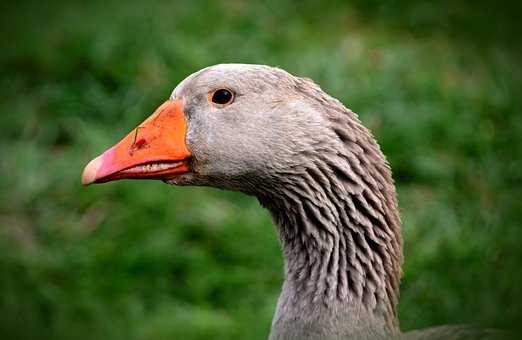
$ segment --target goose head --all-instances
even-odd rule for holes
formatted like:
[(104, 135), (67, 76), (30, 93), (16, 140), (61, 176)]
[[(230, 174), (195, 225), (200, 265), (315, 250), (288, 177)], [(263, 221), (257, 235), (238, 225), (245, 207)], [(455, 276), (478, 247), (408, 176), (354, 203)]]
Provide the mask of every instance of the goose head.
[(188, 77), (174, 89), (169, 99), (163, 104), (147, 119), (117, 144), (89, 163), (81, 177), (84, 185), (122, 179), (159, 179), (175, 185), (202, 185), (242, 191), (254, 194), (261, 183), (277, 185), (282, 173), (291, 168), (302, 167), (314, 160), (303, 156), (335, 145), (336, 139), (325, 115), (316, 109), (318, 103), (303, 89), (307, 87), (313, 90), (315, 86), (311, 81), (295, 77), (280, 69), (265, 66), (232, 64), (223, 64), (204, 69)]
[(380, 335), (396, 330), (396, 307), (402, 255), (399, 218), (394, 187), (389, 167), (372, 135), (360, 122), (356, 114), (325, 93), (312, 81), (294, 76), (280, 69), (261, 65), (222, 64), (209, 67), (190, 75), (174, 89), (169, 99), (148, 118), (115, 145), (90, 162), (85, 168), (81, 179), (84, 185), (123, 179), (158, 179), (173, 185), (200, 185), (239, 191), (255, 196), (272, 213), (282, 245), (285, 263), (285, 281), (272, 328), (273, 339), (306, 339), (308, 334), (315, 334), (317, 338), (344, 338), (356, 329), (373, 329)]

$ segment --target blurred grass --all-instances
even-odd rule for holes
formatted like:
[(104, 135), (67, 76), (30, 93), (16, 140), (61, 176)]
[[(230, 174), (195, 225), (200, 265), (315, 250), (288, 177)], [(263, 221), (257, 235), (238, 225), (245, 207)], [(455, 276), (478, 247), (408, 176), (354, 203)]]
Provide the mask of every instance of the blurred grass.
[(400, 313), (403, 330), (447, 323), (468, 323), (491, 327), (517, 328), (521, 321), (522, 247), (522, 170), (522, 77), (517, 12), (509, 2), (443, 2), (436, 5), (426, 1), (311, 2), (273, 1), (261, 4), (232, 1), (149, 2), (104, 0), (87, 3), (68, 1), (2, 3), (0, 18), (0, 122), (2, 127), (0, 150), (0, 336), (4, 339), (266, 339), (282, 279), (282, 264), (278, 243), (269, 217), (251, 197), (204, 188), (171, 188), (155, 182), (121, 182), (84, 189), (79, 185), (79, 175), (85, 163), (136, 125), (170, 94), (171, 89), (187, 75), (203, 67), (222, 62), (267, 63), (313, 79), (355, 111), (374, 132), (394, 169), (404, 223), (405, 257)]

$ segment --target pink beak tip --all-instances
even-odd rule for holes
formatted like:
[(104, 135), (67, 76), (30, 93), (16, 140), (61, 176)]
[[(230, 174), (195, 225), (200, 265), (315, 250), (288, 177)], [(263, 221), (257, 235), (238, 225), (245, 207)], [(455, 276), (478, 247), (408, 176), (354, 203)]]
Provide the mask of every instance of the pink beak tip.
[(96, 181), (98, 172), (102, 164), (102, 159), (101, 155), (90, 161), (84, 169), (81, 180), (82, 181), (82, 185), (87, 186), (95, 182)]

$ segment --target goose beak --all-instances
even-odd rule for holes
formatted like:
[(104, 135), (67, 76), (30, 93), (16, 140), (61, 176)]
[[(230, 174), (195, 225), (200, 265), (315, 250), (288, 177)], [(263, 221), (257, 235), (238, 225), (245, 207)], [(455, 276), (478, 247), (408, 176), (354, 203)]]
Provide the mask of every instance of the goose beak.
[(94, 183), (100, 183), (123, 179), (168, 179), (189, 171), (188, 160), (191, 154), (187, 147), (185, 139), (187, 126), (183, 109), (183, 104), (181, 100), (168, 100), (156, 109), (154, 113), (135, 129), (133, 130), (119, 142), (88, 163), (82, 174), (82, 185), (88, 185)]

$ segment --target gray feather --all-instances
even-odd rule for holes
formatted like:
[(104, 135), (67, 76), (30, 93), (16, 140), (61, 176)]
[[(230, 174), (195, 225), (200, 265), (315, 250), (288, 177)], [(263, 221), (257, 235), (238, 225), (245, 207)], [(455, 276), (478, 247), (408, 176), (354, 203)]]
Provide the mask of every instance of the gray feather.
[[(184, 80), (172, 93), (172, 99), (183, 99), (188, 122), (187, 143), (193, 154), (192, 171), (172, 180), (171, 184), (190, 185), (204, 185), (239, 191), (255, 196), (272, 214), (283, 250), (285, 279), (272, 325), (270, 340), (341, 339), (481, 339), (492, 332), (460, 327), (441, 327), (400, 334), (397, 315), (402, 259), (402, 242), (396, 192), (389, 165), (371, 133), (363, 126), (355, 113), (324, 92), (311, 80), (294, 76), (280, 69), (260, 65), (222, 64), (203, 69)], [(225, 107), (212, 105), (208, 100), (209, 93), (223, 87), (235, 92), (235, 102)]]

